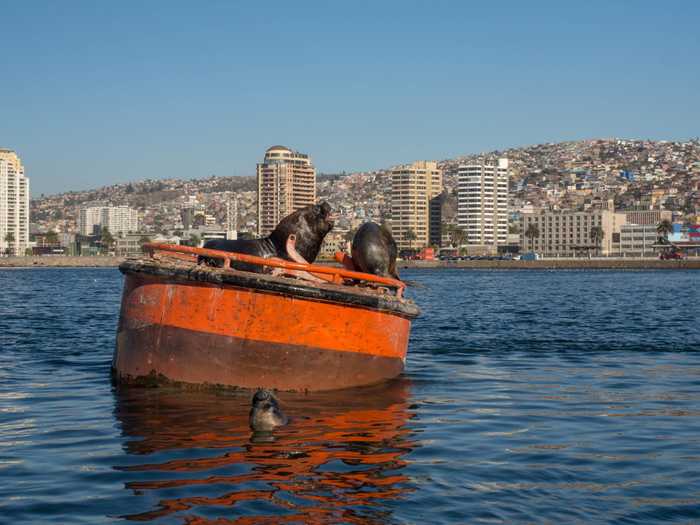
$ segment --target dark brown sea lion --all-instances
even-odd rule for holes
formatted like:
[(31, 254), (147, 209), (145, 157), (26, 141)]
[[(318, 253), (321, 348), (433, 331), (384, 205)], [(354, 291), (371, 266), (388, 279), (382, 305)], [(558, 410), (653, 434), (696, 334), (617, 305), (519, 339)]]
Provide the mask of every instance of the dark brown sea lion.
[(289, 421), (280, 408), (277, 400), (270, 390), (260, 389), (255, 394), (252, 400), (252, 406), (249, 415), (249, 426), (255, 432), (269, 432), (280, 426), (286, 425)]
[[(275, 257), (296, 262), (313, 262), (319, 253), (322, 242), (334, 224), (331, 208), (327, 201), (320, 204), (307, 206), (294, 212), (283, 219), (271, 233), (268, 237), (248, 240), (211, 240), (204, 244), (203, 248), (253, 255), (264, 258), (271, 258)], [(260, 266), (239, 262), (232, 261), (232, 268), (259, 273), (264, 271)], [(209, 258), (201, 257), (209, 264), (213, 264)]]
[(396, 266), (396, 262), (398, 251), (396, 243), (388, 229), (373, 222), (367, 222), (360, 226), (354, 236), (351, 247), (352, 264), (359, 271), (385, 277), (399, 278)]

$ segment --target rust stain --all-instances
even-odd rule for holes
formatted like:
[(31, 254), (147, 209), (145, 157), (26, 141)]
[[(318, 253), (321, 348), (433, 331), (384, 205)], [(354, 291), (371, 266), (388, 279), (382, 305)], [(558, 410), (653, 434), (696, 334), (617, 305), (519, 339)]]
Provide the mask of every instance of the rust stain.
[(404, 366), (410, 328), (410, 320), (391, 313), (245, 289), (200, 283), (179, 283), (160, 280), (156, 277), (128, 274), (125, 283), (115, 355), (113, 365), (118, 378), (126, 380), (153, 373), (174, 381), (249, 387), (264, 386), (289, 390), (322, 390), (362, 385), (393, 377), (401, 372)]

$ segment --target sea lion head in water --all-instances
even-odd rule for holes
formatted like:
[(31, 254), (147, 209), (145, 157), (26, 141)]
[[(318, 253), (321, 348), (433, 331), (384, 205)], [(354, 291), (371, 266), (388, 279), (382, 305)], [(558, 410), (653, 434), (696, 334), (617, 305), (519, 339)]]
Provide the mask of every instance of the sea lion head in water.
[(273, 394), (268, 389), (260, 389), (254, 395), (252, 401), (252, 405), (249, 416), (249, 424), (251, 429), (256, 432), (269, 432), (277, 427), (287, 425), (288, 419), (281, 410), (277, 400)]
[(395, 241), (387, 228), (368, 221), (359, 227), (353, 238), (351, 249), (352, 262), (356, 269), (363, 272), (385, 277), (399, 279), (396, 264), (398, 249)]
[(309, 263), (314, 262), (319, 252), (324, 239), (334, 226), (334, 218), (332, 214), (330, 205), (326, 202), (307, 206), (283, 218), (269, 237), (279, 254), (288, 258), (286, 244), (290, 235), (296, 235), (296, 251)]

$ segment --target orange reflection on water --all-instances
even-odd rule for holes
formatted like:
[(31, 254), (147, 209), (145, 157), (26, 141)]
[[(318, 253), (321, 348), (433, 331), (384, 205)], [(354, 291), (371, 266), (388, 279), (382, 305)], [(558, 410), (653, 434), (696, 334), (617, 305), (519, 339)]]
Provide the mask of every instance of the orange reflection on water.
[(297, 523), (385, 523), (390, 513), (384, 502), (399, 499), (411, 489), (410, 479), (400, 472), (407, 463), (402, 458), (416, 446), (405, 425), (412, 414), (408, 406), (409, 384), (405, 379), (378, 386), (332, 393), (302, 394), (281, 393), (278, 398), (293, 423), (276, 432), (272, 441), (252, 436), (247, 426), (251, 393), (213, 393), (166, 390), (125, 389), (117, 392), (115, 414), (128, 440), (124, 447), (130, 455), (147, 457), (156, 454), (158, 461), (147, 461), (115, 467), (133, 477), (125, 487), (135, 493), (134, 509), (157, 500), (156, 508), (122, 516), (127, 519), (146, 522), (166, 517), (192, 525), (208, 524)]

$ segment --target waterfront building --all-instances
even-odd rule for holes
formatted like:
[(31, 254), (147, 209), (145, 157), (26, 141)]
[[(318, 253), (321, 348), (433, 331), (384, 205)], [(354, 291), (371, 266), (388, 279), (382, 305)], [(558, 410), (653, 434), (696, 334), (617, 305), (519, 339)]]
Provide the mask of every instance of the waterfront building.
[(100, 230), (105, 227), (109, 230), (111, 234), (123, 234), (137, 232), (139, 228), (138, 217), (138, 211), (127, 206), (100, 206), (80, 208), (79, 216), (79, 230), (81, 235), (88, 236), (99, 234)]
[(653, 246), (658, 243), (657, 224), (623, 224), (620, 230), (620, 245), (619, 249), (620, 253), (626, 256), (653, 256), (658, 252), (655, 252)]
[(0, 148), (0, 255), (24, 255), (29, 245), (29, 180), (24, 173), (24, 168), (18, 155), (12, 150)]
[(129, 233), (118, 236), (115, 240), (114, 251), (115, 249), (115, 255), (121, 257), (130, 257), (137, 256), (142, 254), (142, 244), (147, 241), (148, 237), (143, 234), (137, 233)]
[(157, 243), (175, 244), (176, 245), (180, 244), (181, 237), (172, 235), (171, 236), (159, 235), (152, 236), (147, 233), (128, 233), (116, 236), (114, 247), (115, 255), (121, 257), (129, 257), (138, 256), (143, 253), (142, 247), (144, 243), (150, 242)]
[(267, 236), (277, 225), (281, 219), (299, 209), (316, 202), (316, 171), (308, 155), (277, 145), (267, 149), (263, 162), (257, 165), (258, 203), (258, 235)]
[(393, 169), (391, 173), (391, 229), (399, 250), (420, 248), (430, 245), (441, 245), (441, 214), (442, 172), (434, 161), (417, 161), (410, 165)]
[(672, 221), (672, 212), (668, 210), (632, 210), (630, 211), (625, 211), (626, 222), (638, 225), (652, 225), (656, 226), (664, 220)]
[(508, 206), (509, 162), (505, 157), (496, 161), (485, 161), (458, 166), (458, 225), (466, 234), (466, 244), (470, 245), (491, 246), (506, 245), (508, 241)]
[[(610, 200), (607, 209), (594, 209), (586, 211), (560, 210), (543, 210), (531, 213), (522, 213), (520, 221), (520, 243), (522, 252), (534, 251), (546, 256), (577, 256), (589, 254), (611, 255), (619, 253), (621, 228), (626, 222), (625, 213), (615, 213)], [(591, 231), (593, 227), (600, 227), (604, 233), (599, 246), (591, 239)], [(527, 235), (530, 225), (535, 225), (539, 233), (535, 238)]]

